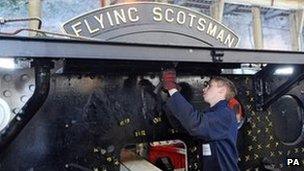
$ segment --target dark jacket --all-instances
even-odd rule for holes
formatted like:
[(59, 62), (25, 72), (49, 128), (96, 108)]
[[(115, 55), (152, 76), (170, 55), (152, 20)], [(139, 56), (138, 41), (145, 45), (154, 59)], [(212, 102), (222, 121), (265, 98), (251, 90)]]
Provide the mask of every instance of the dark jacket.
[(238, 171), (237, 162), (238, 155), (236, 146), (237, 134), (237, 125), (236, 116), (233, 110), (228, 107), (227, 101), (223, 100), (218, 102), (217, 104), (205, 111), (203, 115), (199, 114), (197, 110), (194, 109), (192, 105), (188, 103), (185, 99), (180, 93), (176, 92), (170, 98), (167, 102), (167, 105), (169, 109), (173, 114), (180, 122), (190, 135), (202, 140), (203, 152), (203, 167), (202, 165), (204, 171), (218, 171), (216, 170), (225, 171)]

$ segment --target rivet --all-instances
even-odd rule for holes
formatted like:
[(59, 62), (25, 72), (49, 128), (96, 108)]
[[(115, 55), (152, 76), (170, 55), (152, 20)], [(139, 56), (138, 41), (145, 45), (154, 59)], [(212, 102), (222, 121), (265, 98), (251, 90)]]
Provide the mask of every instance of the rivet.
[(16, 119), (17, 121), (21, 121), (21, 117), (19, 116), (17, 116)]
[(36, 85), (33, 84), (29, 85), (29, 90), (32, 92), (34, 92), (35, 88), (35, 86)]
[(12, 95), (11, 91), (7, 90), (3, 92), (4, 97), (11, 97)]
[(18, 114), (18, 113), (20, 110), (20, 108), (14, 108), (13, 111), (14, 114)]
[(12, 80), (12, 76), (8, 74), (7, 74), (3, 76), (4, 81), (9, 82)]
[(25, 82), (29, 81), (30, 77), (26, 74), (22, 74), (24, 75), (21, 75), (21, 80)]
[(20, 97), (21, 102), (25, 103), (28, 99), (29, 98), (25, 95), (24, 95)]

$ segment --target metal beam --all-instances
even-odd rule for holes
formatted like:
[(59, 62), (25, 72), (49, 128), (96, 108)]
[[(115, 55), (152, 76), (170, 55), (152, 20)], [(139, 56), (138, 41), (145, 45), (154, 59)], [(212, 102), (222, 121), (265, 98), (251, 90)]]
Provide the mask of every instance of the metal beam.
[(225, 5), (225, 14), (230, 14), (235, 11), (237, 11), (237, 10), (239, 6), (237, 5), (231, 4), (227, 4), (229, 5)]
[(303, 48), (301, 48), (302, 44), (302, 35), (303, 29), (304, 15), (304, 11), (303, 9), (301, 10), (297, 10), (290, 14), (290, 26), (291, 24), (290, 28), (292, 44), (292, 50), (295, 51), (299, 51)]
[(261, 13), (260, 8), (255, 6), (256, 7), (252, 7), (253, 24), (253, 36), (255, 49), (263, 49), (263, 39), (262, 28)]
[[(95, 59), (118, 60), (156, 61), (169, 61), (192, 62), (206, 62), (211, 63), (215, 62), (224, 63), (258, 63), (291, 64), (304, 64), (304, 52), (281, 51), (267, 50), (259, 50), (239, 49), (223, 48), (205, 47), (183, 46), (162, 45), (142, 44), (120, 43), (111, 42), (91, 41), (68, 40), (64, 39), (46, 39), (36, 38), (14, 37), (0, 37), (0, 57), (23, 58), (49, 58), (86, 59)], [(220, 61), (214, 61), (214, 57), (210, 54), (220, 54)]]
[[(29, 3), (28, 9), (29, 11), (29, 18), (41, 18), (41, 0), (30, 0)], [(36, 21), (34, 20), (29, 22), (29, 28), (32, 29), (40, 29), (39, 26), (39, 21)], [(29, 32), (29, 36), (34, 36), (38, 33), (34, 32)]]
[(224, 8), (225, 0), (216, 0), (212, 5), (211, 3), (210, 9), (212, 18), (216, 19), (217, 21), (222, 22)]
[(288, 10), (293, 9), (291, 10), (303, 9), (304, 7), (304, 1), (302, 0), (275, 0), (273, 3), (273, 0), (225, 0), (226, 3), (241, 5), (257, 6), (269, 8), (284, 9)]
[(264, 19), (267, 20), (269, 20), (279, 16), (287, 16), (291, 13), (289, 11), (285, 11), (276, 9), (269, 9), (265, 12), (264, 17)]

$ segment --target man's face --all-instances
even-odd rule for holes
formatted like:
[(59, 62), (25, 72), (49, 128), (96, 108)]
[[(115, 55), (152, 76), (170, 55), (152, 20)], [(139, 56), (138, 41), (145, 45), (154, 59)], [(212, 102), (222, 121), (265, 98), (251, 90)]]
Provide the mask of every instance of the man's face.
[(224, 97), (223, 91), (224, 87), (225, 86), (218, 86), (218, 83), (212, 80), (211, 80), (206, 86), (203, 90), (203, 95), (204, 101), (210, 104), (211, 104), (215, 101), (219, 101), (217, 100)]

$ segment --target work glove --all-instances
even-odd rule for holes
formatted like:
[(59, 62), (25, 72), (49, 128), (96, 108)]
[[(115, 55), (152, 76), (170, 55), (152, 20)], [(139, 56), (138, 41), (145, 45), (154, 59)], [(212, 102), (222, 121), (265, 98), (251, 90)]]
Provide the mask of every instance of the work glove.
[(169, 69), (171, 70), (167, 70), (163, 71), (162, 76), (163, 86), (166, 90), (177, 89), (176, 80), (176, 71), (173, 69)]

